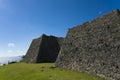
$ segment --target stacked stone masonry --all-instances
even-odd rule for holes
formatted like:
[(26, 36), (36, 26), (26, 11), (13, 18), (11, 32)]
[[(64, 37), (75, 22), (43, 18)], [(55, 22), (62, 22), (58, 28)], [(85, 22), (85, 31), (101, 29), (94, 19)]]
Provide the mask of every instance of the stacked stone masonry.
[(55, 62), (59, 52), (60, 48), (60, 47), (62, 44), (62, 42), (63, 38), (59, 38), (52, 36), (48, 36), (44, 34), (41, 36), (42, 37), (33, 40), (27, 52), (27, 53), (24, 58), (23, 61), (29, 63), (36, 63), (51, 62)]
[(69, 30), (67, 35), (64, 41), (55, 64), (58, 67), (68, 69), (76, 70), (82, 72), (86, 72), (99, 75), (100, 76), (108, 77), (108, 78), (116, 80), (120, 80), (120, 11), (118, 10), (114, 10), (108, 14), (98, 18), (90, 22), (87, 22), (82, 25), (78, 26), (75, 27)]
[[(52, 36), (47, 36), (43, 34), (41, 37), (33, 40), (23, 61), (30, 63), (49, 62), (55, 62), (55, 65), (58, 67), (65, 69), (70, 69), (82, 72), (85, 72), (94, 74), (114, 80), (120, 80), (120, 12), (119, 10), (115, 10), (111, 12), (94, 20), (90, 22), (87, 22), (81, 25), (74, 27), (71, 30), (70, 28), (65, 38), (59, 38)], [(57, 61), (56, 59), (57, 57)]]

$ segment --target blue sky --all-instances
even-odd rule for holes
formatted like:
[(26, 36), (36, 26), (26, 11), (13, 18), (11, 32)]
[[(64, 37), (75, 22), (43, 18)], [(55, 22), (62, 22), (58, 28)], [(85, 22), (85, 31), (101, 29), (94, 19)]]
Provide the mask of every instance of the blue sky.
[(0, 57), (3, 56), (15, 56), (22, 55), (26, 54), (27, 49), (28, 49), (30, 44), (32, 40), (33, 39), (38, 37), (42, 34), (53, 35), (57, 36), (62, 37), (66, 36), (66, 34), (69, 28), (73, 28), (72, 27), (94, 19), (113, 10), (117, 8), (120, 9), (120, 0), (0, 0)]

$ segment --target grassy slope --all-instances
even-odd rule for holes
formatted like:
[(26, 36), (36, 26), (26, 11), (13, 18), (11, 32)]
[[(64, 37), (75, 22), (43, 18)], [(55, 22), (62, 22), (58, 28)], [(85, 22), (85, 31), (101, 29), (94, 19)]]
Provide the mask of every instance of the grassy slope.
[(76, 72), (77, 71), (64, 70), (57, 68), (53, 68), (55, 69), (49, 68), (55, 64), (50, 63), (34, 64), (18, 63), (14, 63), (16, 64), (12, 64), (5, 66), (0, 67), (0, 80), (104, 80), (104, 79), (97, 77), (96, 76), (84, 73)]

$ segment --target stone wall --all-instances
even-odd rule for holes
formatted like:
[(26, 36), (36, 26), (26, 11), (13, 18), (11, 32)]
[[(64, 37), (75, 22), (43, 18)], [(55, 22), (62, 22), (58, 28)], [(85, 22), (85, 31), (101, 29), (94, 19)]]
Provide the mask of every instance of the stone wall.
[(55, 65), (58, 67), (68, 69), (76, 70), (82, 72), (86, 72), (103, 76), (111, 78), (111, 79), (120, 80), (120, 11), (118, 10), (114, 10), (108, 14), (98, 18), (90, 22), (87, 22), (82, 25), (78, 26), (75, 27), (69, 30), (67, 35), (63, 43), (57, 59)]
[(56, 59), (58, 55), (62, 42), (63, 38), (59, 38), (52, 36), (46, 36), (44, 33), (41, 37), (33, 40), (27, 52), (27, 53), (24, 58), (23, 61), (30, 63), (34, 63), (45, 62), (55, 62)]

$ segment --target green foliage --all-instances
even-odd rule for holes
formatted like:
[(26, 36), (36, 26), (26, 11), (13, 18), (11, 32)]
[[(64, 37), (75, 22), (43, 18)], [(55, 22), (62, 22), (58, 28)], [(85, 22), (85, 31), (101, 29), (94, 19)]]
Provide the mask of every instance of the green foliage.
[(101, 78), (90, 74), (82, 73), (74, 71), (69, 70), (65, 70), (57, 68), (55, 68), (53, 63), (49, 63), (35, 64), (20, 63), (16, 63), (14, 64), (10, 64), (6, 66), (1, 66), (0, 69), (0, 80), (105, 80)]

